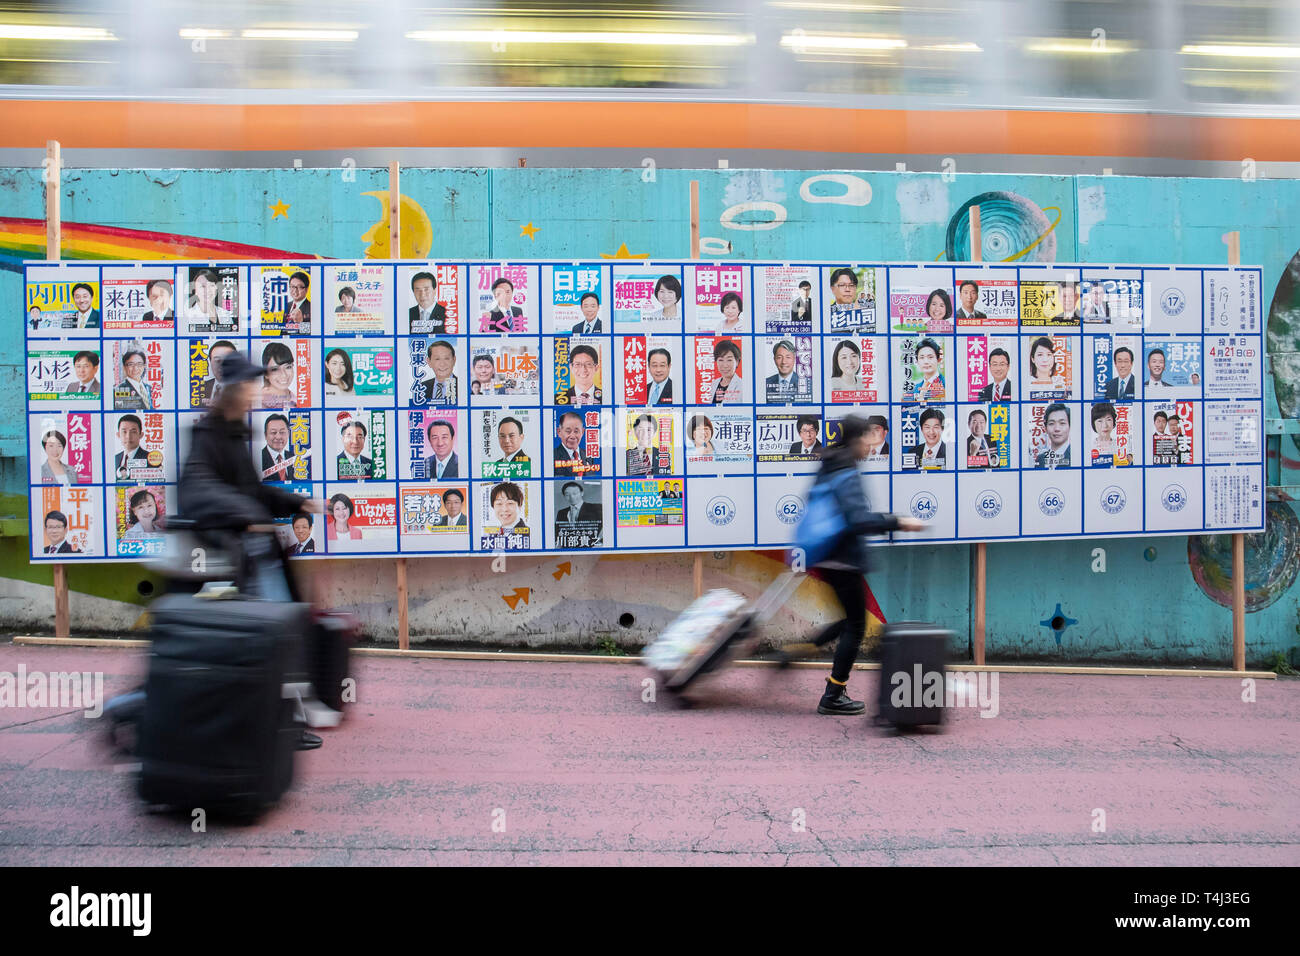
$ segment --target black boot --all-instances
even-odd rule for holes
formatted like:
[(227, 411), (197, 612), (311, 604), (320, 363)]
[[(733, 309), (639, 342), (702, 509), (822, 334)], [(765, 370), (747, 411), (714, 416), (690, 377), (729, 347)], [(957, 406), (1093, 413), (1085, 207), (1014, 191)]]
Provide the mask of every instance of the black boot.
[(853, 700), (846, 694), (846, 685), (836, 683), (828, 677), (825, 690), (818, 705), (818, 713), (824, 715), (849, 716), (861, 715), (865, 710), (865, 702)]

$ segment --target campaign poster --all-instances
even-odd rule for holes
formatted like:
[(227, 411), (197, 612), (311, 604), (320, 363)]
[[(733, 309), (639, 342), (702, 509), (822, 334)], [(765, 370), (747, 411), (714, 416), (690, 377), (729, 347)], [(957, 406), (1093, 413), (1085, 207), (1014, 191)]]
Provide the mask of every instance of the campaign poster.
[(470, 413), (473, 424), (472, 459), (477, 464), (479, 473), (473, 477), (495, 480), (512, 480), (541, 476), (538, 445), (539, 413), (533, 409), (480, 409)]
[(1073, 276), (1051, 279), (1021, 279), (1020, 286), (1021, 324), (1028, 326), (1070, 328), (1077, 329), (1081, 326), (1079, 282)]
[(1125, 402), (1103, 402), (1086, 405), (1089, 416), (1087, 455), (1086, 464), (1090, 467), (1121, 467), (1135, 464), (1135, 429), (1140, 427), (1140, 406)]
[(494, 364), (490, 392), (499, 397), (523, 396), (534, 397), (540, 395), (540, 363), (536, 346), (530, 343), (519, 343), (500, 340), (486, 346), (476, 345), (474, 359), (474, 378), (478, 379), (479, 355), (491, 354)]
[(119, 486), (113, 489), (115, 508), (116, 556), (121, 557), (141, 557), (161, 554), (164, 549), (164, 539), (161, 525), (165, 523), (167, 495), (167, 487), (162, 485), (147, 486)]
[(220, 371), (222, 361), (225, 356), (237, 350), (235, 343), (226, 339), (212, 341), (201, 339), (181, 339), (179, 345), (186, 357), (183, 361), (188, 367), (187, 400), (181, 407), (196, 409), (210, 406), (220, 393), (221, 388)]
[(988, 405), (961, 406), (958, 413), (961, 417), (962, 437), (964, 444), (964, 467), (969, 470), (982, 469), (1007, 469), (1010, 464), (1010, 405), (1005, 403), (993, 403)]
[(466, 426), (465, 413), (454, 409), (429, 409), (425, 410), (409, 410), (405, 413), (404, 474), (415, 480), (436, 481), (462, 480), (471, 477), (466, 457), (468, 445), (464, 431)]
[[(287, 556), (291, 558), (305, 558), (324, 552), (324, 527), (328, 517), (304, 513), (278, 516), (273, 519), (277, 535)], [(304, 483), (287, 485), (285, 490), (304, 497), (319, 498), (321, 494), (320, 486)]]
[(67, 487), (92, 483), (95, 479), (95, 470), (98, 441), (95, 435), (96, 417), (87, 412), (53, 410), (30, 416), (29, 425), (32, 445), (29, 458), (32, 483), (57, 484)]
[(175, 327), (175, 270), (171, 268), (161, 269), (155, 267), (138, 269), (104, 269), (102, 285), (103, 315), (103, 329), (110, 331), (133, 331), (168, 332)]
[(389, 346), (369, 346), (344, 342), (326, 344), (327, 350), (324, 359), (324, 396), (335, 406), (348, 403), (350, 400), (392, 398), (395, 390), (395, 351)]
[(326, 447), (330, 464), (328, 480), (341, 482), (390, 480), (395, 476), (390, 472), (391, 411), (385, 410), (355, 409), (325, 413)]
[(750, 324), (747, 305), (748, 292), (746, 280), (748, 270), (741, 266), (721, 265), (685, 266), (686, 285), (691, 294), (690, 305), (691, 331), (724, 335), (748, 332)]
[(128, 412), (104, 416), (105, 448), (112, 448), (110, 482), (132, 484), (161, 483), (167, 479), (167, 471), (170, 415), (159, 412)]
[(1260, 407), (1258, 402), (1207, 402), (1204, 407), (1204, 457), (1206, 463), (1216, 464), (1258, 461), (1262, 455), (1262, 431)]
[(362, 263), (345, 265), (328, 265), (324, 267), (325, 285), (326, 334), (355, 335), (391, 334), (393, 329), (393, 266)]
[(802, 404), (814, 401), (814, 339), (810, 336), (766, 337), (758, 340), (765, 368), (764, 390), (765, 400), (768, 404)]
[(1262, 342), (1259, 336), (1206, 336), (1205, 341), (1206, 363), (1206, 375), (1204, 381), (1204, 396), (1209, 397), (1239, 398), (1260, 396)]
[(258, 399), (259, 407), (285, 410), (296, 407), (308, 407), (313, 405), (312, 389), (316, 378), (313, 372), (313, 340), (305, 338), (285, 338), (263, 343), (254, 342), (250, 359), (261, 364), (265, 371)]
[(738, 336), (699, 336), (687, 339), (692, 350), (695, 385), (693, 399), (695, 404), (710, 404), (714, 405), (743, 403), (746, 399), (745, 380), (747, 369), (744, 357), (745, 339)]
[(907, 284), (891, 281), (889, 297), (891, 326), (895, 331), (919, 333), (940, 333), (953, 331), (951, 296), (946, 290), (925, 285)]
[(1027, 339), (1026, 364), (1023, 370), (1025, 385), (1025, 397), (1031, 401), (1067, 400), (1073, 397), (1074, 368), (1074, 347), (1079, 337), (1063, 335), (1043, 335)]
[(163, 342), (155, 339), (146, 341), (140, 339), (122, 340), (118, 339), (111, 342), (112, 404), (114, 410), (158, 410), (166, 405), (164, 393), (165, 347)]
[(883, 383), (886, 370), (883, 365), (886, 353), (886, 339), (869, 336), (837, 335), (823, 338), (826, 397), (829, 402), (852, 404), (873, 403), (884, 399)]
[(618, 528), (658, 527), (684, 525), (684, 496), (683, 483), (680, 479), (639, 478), (635, 479), (621, 479), (616, 482), (616, 520)]
[(564, 406), (598, 405), (604, 403), (605, 375), (606, 365), (604, 360), (605, 340), (600, 338), (585, 338), (577, 336), (560, 336), (553, 340), (552, 376), (554, 404)]
[(239, 334), (242, 303), (240, 283), (242, 268), (234, 266), (196, 266), (178, 268), (178, 282), (183, 285), (182, 330), (185, 335), (214, 336)]
[(31, 509), (33, 528), (31, 538), (33, 552), (44, 556), (93, 555), (100, 553), (100, 542), (103, 529), (99, 523), (101, 514), (101, 499), (98, 490), (90, 487), (65, 488), (58, 484), (32, 490)]
[(541, 535), (531, 531), (542, 505), (536, 500), (540, 493), (540, 486), (535, 482), (522, 482), (502, 481), (478, 483), (474, 489), (478, 504), (478, 550), (494, 552), (528, 550), (541, 544)]
[(602, 440), (602, 412), (594, 409), (556, 409), (553, 414), (554, 428), (553, 444), (550, 458), (553, 477), (582, 478), (598, 476), (602, 473), (603, 456), (602, 447), (607, 443)]
[(905, 407), (900, 410), (899, 442), (901, 471), (937, 472), (954, 470), (955, 466), (951, 453), (952, 439), (955, 432), (950, 408), (935, 406)]
[(27, 351), (27, 392), (29, 402), (64, 402), (98, 408), (102, 398), (101, 354), (98, 349), (52, 349), (34, 348)]
[(770, 413), (760, 412), (755, 415), (757, 458), (758, 463), (797, 463), (805, 465), (819, 461), (824, 441), (821, 416), (814, 413)]
[[(427, 337), (421, 336), (405, 339), (406, 359), (403, 370), (406, 387), (407, 404), (416, 407), (446, 407), (462, 404), (463, 353), (468, 346), (465, 339), (442, 336)], [(489, 368), (487, 376), (491, 384), (492, 374)], [(482, 394), (480, 382), (477, 394)]]
[(325, 534), (327, 550), (331, 552), (362, 551), (367, 552), (389, 552), (397, 549), (397, 503), (394, 486), (390, 484), (377, 486), (359, 485), (333, 490), (326, 503)]
[(535, 330), (536, 308), (538, 291), (535, 287), (537, 267), (520, 265), (483, 265), (469, 267), (470, 304), (477, 319), (474, 330), (480, 333), (526, 333)]
[(603, 287), (604, 268), (597, 264), (576, 264), (542, 267), (544, 331), (551, 334), (597, 335), (607, 332), (607, 317), (606, 291)]
[(398, 267), (397, 280), (404, 290), (404, 307), (406, 319), (399, 327), (409, 335), (434, 336), (462, 334), (466, 331), (463, 320), (464, 309), (462, 288), (467, 267), (462, 265), (438, 265), (430, 264)]
[(823, 323), (824, 332), (830, 335), (847, 334), (853, 332), (863, 335), (880, 333), (880, 310), (878, 302), (885, 289), (885, 270), (872, 267), (842, 266), (823, 270), (828, 285), (821, 291), (826, 305)]
[(771, 335), (810, 335), (816, 333), (822, 304), (826, 294), (819, 286), (819, 269), (811, 266), (760, 266), (753, 269), (755, 309), (755, 331)]
[(684, 301), (682, 281), (675, 266), (671, 271), (649, 265), (613, 266), (613, 315), (615, 331), (634, 333), (665, 332), (679, 332), (683, 329)]
[(25, 316), (29, 331), (39, 334), (56, 334), (62, 336), (97, 336), (102, 326), (101, 293), (97, 270), (89, 269), (35, 268), (28, 271), (25, 293)]
[(958, 378), (964, 380), (965, 400), (970, 402), (1011, 401), (1015, 399), (1011, 378), (1013, 358), (1019, 352), (1019, 339), (1013, 335), (966, 335), (956, 338), (957, 360), (961, 365)]
[(958, 329), (974, 327), (1015, 329), (1019, 323), (1018, 285), (1015, 276), (999, 272), (958, 270), (955, 275), (954, 318)]
[(1117, 331), (1140, 331), (1143, 327), (1143, 287), (1140, 271), (1108, 270), (1100, 273), (1084, 269), (1080, 285), (1080, 313), (1083, 328), (1108, 328)]
[(407, 536), (441, 538), (451, 535), (468, 534), (468, 511), (465, 506), (469, 496), (469, 486), (465, 484), (444, 484), (413, 486), (404, 484), (401, 488), (400, 497), (401, 530), (405, 545)]
[(293, 482), (308, 482), (313, 480), (312, 439), (313, 426), (311, 413), (307, 411), (289, 410), (253, 414), (253, 450), (255, 464), (261, 481), (282, 483)]
[(1192, 401), (1148, 401), (1146, 405), (1151, 437), (1151, 465), (1192, 465), (1197, 463), (1194, 444), (1195, 406)]
[(1073, 451), (1075, 444), (1075, 431), (1078, 424), (1078, 406), (1064, 402), (1037, 402), (1021, 406), (1025, 422), (1026, 446), (1026, 468), (1049, 469), (1079, 467), (1081, 463)]
[(621, 336), (614, 341), (619, 358), (621, 377), (620, 404), (627, 406), (670, 405), (680, 402), (681, 388), (679, 346), (680, 340), (674, 336)]
[(1143, 341), (1143, 390), (1148, 399), (1167, 397), (1200, 397), (1202, 383), (1201, 338), (1165, 338), (1146, 336)]
[(920, 335), (894, 338), (895, 359), (894, 364), (894, 389), (896, 400), (904, 403), (921, 402), (944, 402), (952, 397), (946, 384), (949, 377), (950, 359), (948, 353), (950, 342), (948, 338)]
[(571, 480), (555, 482), (553, 526), (554, 547), (563, 550), (574, 550), (604, 547), (604, 512), (602, 496), (603, 482)]
[(1257, 333), (1261, 331), (1261, 320), (1259, 300), (1259, 273), (1255, 271), (1225, 270), (1206, 270), (1204, 274), (1204, 333)]
[(692, 473), (716, 474), (732, 470), (748, 470), (754, 461), (754, 442), (755, 428), (753, 416), (748, 413), (720, 411), (709, 408), (687, 409), (686, 428), (686, 456), (688, 471)]
[[(313, 288), (312, 268), (292, 265), (262, 266), (256, 269), (256, 307), (260, 334), (264, 336), (308, 336), (312, 334), (313, 308), (320, 308), (318, 290)], [(336, 271), (338, 267), (330, 267), (331, 271)]]
[(649, 476), (679, 473), (679, 459), (677, 427), (679, 412), (658, 412), (648, 409), (620, 409), (622, 444), (624, 451), (624, 474), (631, 476)]
[(1085, 391), (1094, 399), (1116, 402), (1129, 402), (1141, 397), (1141, 379), (1138, 373), (1137, 360), (1142, 354), (1141, 340), (1139, 336), (1119, 335), (1098, 335), (1085, 337), (1085, 341), (1092, 350), (1091, 360), (1086, 373), (1091, 383)]

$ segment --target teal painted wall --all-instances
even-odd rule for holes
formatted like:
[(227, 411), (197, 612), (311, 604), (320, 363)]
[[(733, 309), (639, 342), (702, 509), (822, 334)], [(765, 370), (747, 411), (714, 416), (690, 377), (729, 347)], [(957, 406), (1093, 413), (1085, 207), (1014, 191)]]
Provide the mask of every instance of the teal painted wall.
[[(1263, 265), (1265, 307), (1300, 245), (1300, 182), (1118, 177), (1010, 176), (824, 172), (778, 170), (406, 169), (401, 192), (428, 216), (427, 230), (409, 209), (402, 218), (410, 240), (432, 257), (593, 258), (619, 249), (660, 258), (689, 255), (689, 181), (699, 180), (704, 258), (931, 260), (969, 255), (960, 239), (949, 249), (949, 222), (970, 199), (992, 192), (1012, 193), (1007, 217), (985, 221), (984, 259), (1004, 259), (1038, 240), (1024, 260), (1203, 263), (1225, 261), (1224, 231), (1241, 230), (1243, 262)], [(988, 640), (991, 660), (1056, 659), (1101, 663), (1127, 660), (1222, 664), (1230, 659), (1230, 615), (1195, 582), (1187, 537), (1002, 544), (989, 546)], [(356, 170), (354, 182), (341, 170), (70, 170), (64, 172), (62, 191), (64, 223), (89, 223), (254, 245), (338, 259), (365, 256), (369, 230), (384, 214), (383, 198), (364, 194), (387, 189), (387, 170)], [(971, 549), (965, 546), (894, 548), (871, 581), (887, 617), (934, 620), (966, 637), (971, 619)], [(1249, 616), (1250, 660), (1256, 664), (1296, 646), (1300, 591), (1294, 584), (1295, 540), (1251, 547), (1249, 587), (1266, 589), (1272, 603)], [(4, 216), (39, 218), (44, 214), (39, 170), (0, 169)], [(0, 324), (0, 400), (7, 409), (23, 408), (20, 320)], [(1269, 348), (1274, 357), (1295, 358), (1300, 304), (1287, 302), (1271, 329)], [(20, 303), (22, 253), (0, 248), (0, 301)], [(0, 457), (23, 456), (21, 418), (13, 414), (0, 422)], [(24, 495), (23, 468), (5, 461), (4, 494)], [(1283, 483), (1300, 484), (1294, 444), (1282, 448)], [(31, 579), (26, 570), (9, 567), (21, 549), (0, 551), (0, 574)], [(78, 257), (76, 227), (68, 225), (64, 257)], [(1073, 622), (1059, 632), (1041, 623), (1056, 614)], [(1093, 572), (1097, 547), (1105, 549), (1106, 572)], [(288, 216), (273, 217), (270, 206), (288, 203)]]

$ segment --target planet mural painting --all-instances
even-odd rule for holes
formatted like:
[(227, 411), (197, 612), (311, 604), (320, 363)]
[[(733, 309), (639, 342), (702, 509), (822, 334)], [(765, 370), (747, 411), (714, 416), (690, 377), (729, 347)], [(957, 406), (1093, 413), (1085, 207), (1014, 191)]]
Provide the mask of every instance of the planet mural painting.
[[(981, 242), (982, 260), (988, 262), (1055, 262), (1057, 255), (1057, 244), (1054, 232), (1064, 215), (1059, 207), (1041, 208), (1027, 198), (1008, 191), (990, 191), (978, 195), (963, 203), (950, 220), (947, 228), (945, 257), (948, 261), (961, 262), (970, 261), (970, 207), (980, 206)], [(1048, 212), (1056, 214), (1049, 222)]]
[[(1245, 563), (1246, 581), (1245, 608), (1248, 613), (1261, 610), (1274, 603), (1291, 587), (1300, 571), (1300, 521), (1287, 503), (1268, 502), (1265, 529), (1261, 534), (1246, 534)], [(1207, 597), (1223, 607), (1232, 607), (1232, 535), (1194, 535), (1188, 537), (1188, 560), (1195, 581)]]
[[(1300, 252), (1297, 252), (1290, 260), (1279, 279), (1270, 305), (1266, 327), (1267, 347), (1273, 370), (1272, 383), (1280, 414), (1289, 418), (1300, 417), (1300, 303)], [(1300, 471), (1300, 461), (1290, 458), (1284, 453), (1280, 464), (1284, 471)], [(1300, 436), (1291, 435), (1291, 446), (1300, 451)], [(1295, 484), (1294, 479), (1284, 476), (1281, 481), (1282, 485)]]

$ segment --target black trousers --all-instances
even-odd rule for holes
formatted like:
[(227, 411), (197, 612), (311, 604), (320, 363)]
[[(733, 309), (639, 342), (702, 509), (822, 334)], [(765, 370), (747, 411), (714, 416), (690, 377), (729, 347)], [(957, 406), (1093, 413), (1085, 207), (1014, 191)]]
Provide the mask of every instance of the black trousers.
[(836, 681), (847, 682), (865, 632), (866, 618), (866, 599), (862, 574), (855, 570), (820, 567), (817, 572), (833, 589), (843, 609), (845, 617), (826, 626), (813, 640), (814, 645), (821, 646), (838, 639), (834, 655), (831, 675)]

